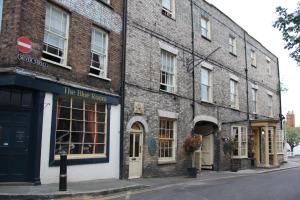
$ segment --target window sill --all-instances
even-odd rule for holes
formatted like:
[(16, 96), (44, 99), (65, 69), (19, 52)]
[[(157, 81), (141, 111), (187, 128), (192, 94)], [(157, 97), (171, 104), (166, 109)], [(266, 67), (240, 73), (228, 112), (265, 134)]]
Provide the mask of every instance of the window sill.
[(248, 157), (246, 156), (233, 156), (232, 159), (248, 159)]
[(114, 10), (110, 3), (107, 3), (101, 0), (95, 0), (98, 2), (113, 10)]
[(211, 39), (203, 35), (201, 35), (202, 38), (210, 42), (211, 42)]
[(237, 111), (240, 111), (239, 107), (236, 107), (230, 106), (230, 109)]
[(257, 68), (257, 65), (251, 64), (252, 67)]
[(162, 93), (165, 93), (171, 95), (176, 95), (176, 93), (174, 92), (170, 92), (160, 89), (158, 90)]
[(162, 10), (162, 15), (163, 15), (168, 18), (173, 20), (176, 21), (176, 20), (173, 13), (171, 13), (163, 9)]
[(237, 58), (237, 55), (232, 52), (229, 52), (229, 54)]
[(98, 76), (91, 73), (88, 74), (88, 75), (105, 81), (111, 82), (111, 79), (103, 77)]
[(55, 65), (63, 68), (71, 70), (73, 68), (70, 66), (64, 65), (50, 60), (43, 58), (41, 58), (42, 61)]
[(201, 103), (205, 104), (216, 105), (211, 101), (209, 101), (201, 100)]
[(176, 160), (172, 160), (174, 159), (170, 160), (158, 160), (158, 164), (161, 165), (174, 164), (176, 164)]

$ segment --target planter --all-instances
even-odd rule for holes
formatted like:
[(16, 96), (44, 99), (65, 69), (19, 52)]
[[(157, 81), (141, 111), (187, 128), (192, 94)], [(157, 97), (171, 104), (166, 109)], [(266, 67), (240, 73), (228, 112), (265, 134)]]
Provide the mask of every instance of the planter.
[(192, 178), (196, 178), (197, 177), (198, 169), (193, 167), (191, 168), (187, 168), (188, 174), (189, 177)]

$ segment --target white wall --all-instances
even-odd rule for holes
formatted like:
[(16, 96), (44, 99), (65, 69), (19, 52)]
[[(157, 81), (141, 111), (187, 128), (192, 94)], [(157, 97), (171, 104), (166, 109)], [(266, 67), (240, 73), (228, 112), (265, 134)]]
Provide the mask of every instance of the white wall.
[[(120, 140), (120, 106), (111, 106), (110, 129), (110, 156), (109, 163), (90, 164), (82, 165), (76, 165), (68, 166), (67, 170), (69, 182), (74, 182), (90, 180), (102, 179), (115, 178), (119, 178), (119, 162)], [(42, 134), (41, 164), (40, 172), (41, 184), (53, 183), (57, 183), (59, 179), (59, 167), (49, 167), (50, 145), (52, 112), (53, 102), (53, 95), (50, 93), (46, 93), (44, 103), (43, 125)]]

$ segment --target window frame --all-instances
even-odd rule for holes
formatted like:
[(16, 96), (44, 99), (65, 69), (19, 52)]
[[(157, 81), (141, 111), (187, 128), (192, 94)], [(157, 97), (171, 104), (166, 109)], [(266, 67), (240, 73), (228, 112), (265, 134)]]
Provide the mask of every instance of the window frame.
[(166, 0), (161, 0), (162, 14), (168, 17), (175, 19), (175, 0), (168, 0), (170, 3), (170, 9), (164, 6), (164, 1)]
[[(159, 118), (159, 131), (158, 138), (159, 142), (158, 149), (158, 163), (160, 164), (171, 163), (175, 163), (176, 161), (177, 143), (177, 120), (172, 118), (160, 117)], [(172, 142), (172, 156), (165, 157), (161, 157), (161, 140), (168, 140)], [(173, 127), (168, 131), (172, 130), (173, 132), (173, 138), (168, 137), (171, 139), (165, 138), (161, 139), (161, 135), (162, 125), (161, 127), (162, 122), (163, 121), (168, 122), (166, 123), (172, 122)]]
[(268, 76), (270, 76), (271, 78), (272, 74), (271, 61), (271, 59), (270, 58), (266, 56), (266, 69)]
[(276, 137), (276, 141), (275, 141), (277, 144), (277, 154), (283, 154), (283, 149), (284, 135), (283, 130), (278, 130), (280, 131), (277, 131)]
[[(201, 16), (200, 20), (201, 36), (205, 38), (206, 39), (211, 40), (211, 27), (209, 18), (202, 16)], [(203, 34), (203, 31), (207, 32), (205, 33), (207, 34)], [(202, 26), (205, 24), (206, 27)]]
[(251, 62), (251, 66), (256, 67), (257, 65), (256, 53), (255, 50), (251, 49), (250, 54)]
[(267, 104), (268, 110), (268, 115), (269, 117), (273, 117), (274, 113), (273, 112), (273, 95), (271, 94), (267, 94), (268, 100), (268, 106)]
[[(47, 55), (52, 56), (56, 58), (62, 59), (63, 60), (62, 64), (61, 62), (57, 62), (50, 59), (44, 58), (43, 54), (41, 60), (53, 64), (70, 69), (72, 68), (69, 66), (67, 66), (68, 52), (69, 34), (70, 15), (69, 13), (57, 6), (50, 3), (46, 3), (46, 8), (45, 23), (44, 34), (43, 45), (43, 49), (42, 53)], [(65, 37), (62, 37), (57, 34), (53, 33), (52, 33), (49, 31), (51, 30), (46, 30), (47, 26), (46, 27), (47, 15), (47, 9), (48, 5), (52, 11), (53, 8), (61, 12), (62, 15), (66, 15), (66, 24)], [(64, 46), (62, 50), (63, 50), (63, 57), (61, 57), (57, 55), (51, 53), (46, 50), (44, 50), (44, 45), (48, 43), (45, 42), (45, 36), (47, 32), (50, 32), (50, 33), (58, 36), (58, 37), (63, 38), (64, 42), (63, 41)], [(49, 21), (51, 18), (50, 16)], [(58, 47), (57, 47), (55, 48), (60, 48)]]
[[(68, 157), (67, 164), (70, 165), (92, 164), (97, 163), (108, 163), (110, 158), (110, 116), (111, 104), (105, 104), (106, 108), (106, 126), (104, 130), (105, 132), (106, 130), (106, 141), (105, 139), (106, 145), (104, 150), (105, 152), (105, 156), (96, 156), (78, 157), (74, 156), (71, 160), (69, 155)], [(50, 149), (49, 166), (52, 167), (59, 166), (60, 162), (60, 159), (55, 156), (55, 152), (56, 146), (55, 148), (56, 140), (56, 134), (57, 118), (58, 98), (61, 97), (65, 97), (69, 98), (73, 96), (59, 95), (54, 95), (53, 98), (52, 117), (51, 130)], [(97, 103), (104, 104), (101, 102), (96, 102), (98, 101), (89, 100), (95, 102), (93, 103)], [(82, 99), (83, 98), (75, 97), (76, 98)]]
[(272, 155), (274, 154), (274, 128), (272, 127), (268, 127), (268, 144), (269, 154)]
[(253, 113), (256, 114), (258, 113), (257, 106), (257, 95), (258, 89), (256, 88), (252, 88), (251, 92), (252, 90), (252, 99)]
[[(230, 79), (230, 107), (235, 109), (239, 109), (239, 101), (238, 86), (238, 81), (233, 79)], [(234, 85), (234, 93), (231, 92), (233, 92), (232, 89), (232, 82)], [(234, 103), (232, 100), (232, 94), (234, 97)]]
[[(213, 101), (212, 94), (213, 89), (212, 86), (213, 85), (212, 82), (212, 70), (202, 66), (201, 68), (200, 83), (200, 97), (201, 101), (208, 102), (212, 103), (211, 102)], [(205, 70), (207, 72), (208, 76), (208, 81), (207, 86), (204, 82), (203, 84), (203, 70)], [(203, 87), (203, 86), (207, 88), (208, 88), (207, 91), (207, 100), (203, 99), (203, 92), (202, 94), (203, 90), (202, 91)]]
[[(233, 158), (248, 158), (248, 135), (247, 126), (237, 126), (235, 125), (231, 127), (231, 137), (235, 138), (235, 136), (234, 129), (237, 128), (238, 132), (238, 150), (238, 155), (233, 155)], [(244, 142), (244, 149), (245, 155), (242, 155), (242, 148)], [(244, 128), (244, 132), (242, 133), (242, 131)], [(244, 134), (244, 138), (243, 135), (241, 135)]]
[[(109, 33), (104, 30), (94, 26), (93, 28), (92, 26), (91, 43), (91, 56), (90, 69), (97, 70), (99, 71), (99, 75), (97, 75), (93, 73), (89, 72), (89, 75), (92, 76), (102, 79), (106, 79), (111, 80), (107, 78), (108, 72), (108, 59), (109, 37)], [(100, 32), (105, 35), (105, 58), (103, 70), (103, 76), (101, 76), (101, 69), (96, 67), (92, 66), (93, 58), (93, 54), (99, 53), (100, 55), (101, 53), (102, 52), (97, 52), (94, 50), (93, 49), (93, 36), (96, 31)]]
[[(176, 68), (177, 65), (176, 58), (178, 56), (164, 49), (161, 49), (160, 58), (161, 56), (160, 71), (160, 90), (166, 92), (174, 94), (176, 93), (176, 71), (177, 73)], [(165, 54), (165, 58), (168, 59), (167, 57), (170, 56), (168, 57), (172, 58), (173, 68), (173, 72), (168, 71), (164, 69), (163, 68), (163, 54)], [(162, 77), (164, 76), (163, 73), (165, 73), (165, 77), (165, 82), (168, 82), (166, 78), (171, 76), (172, 80), (172, 84), (164, 83), (162, 82), (163, 78)], [(166, 89), (162, 89), (162, 87), (166, 87)], [(167, 68), (171, 66), (165, 66)]]
[(236, 37), (232, 36), (234, 35), (229, 35), (229, 53), (235, 56), (237, 56), (237, 46)]
[(2, 31), (2, 26), (3, 16), (4, 4), (4, 0), (0, 0), (0, 34)]

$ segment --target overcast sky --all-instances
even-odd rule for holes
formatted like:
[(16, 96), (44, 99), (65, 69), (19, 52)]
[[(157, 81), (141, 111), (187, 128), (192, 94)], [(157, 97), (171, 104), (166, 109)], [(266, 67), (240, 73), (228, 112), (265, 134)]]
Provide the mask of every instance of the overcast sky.
[(210, 3), (214, 5), (227, 15), (247, 31), (250, 35), (254, 37), (279, 58), (281, 78), (281, 80), (288, 89), (288, 91), (282, 94), (282, 111), (285, 116), (288, 111), (294, 110), (296, 119), (296, 125), (300, 127), (300, 67), (298, 67), (295, 61), (289, 57), (289, 52), (284, 49), (284, 43), (280, 32), (272, 27), (273, 22), (277, 19), (277, 15), (274, 10), (278, 6), (282, 6), (288, 8), (290, 12), (295, 10), (297, 5), (297, 0), (221, 0), (206, 0)]

